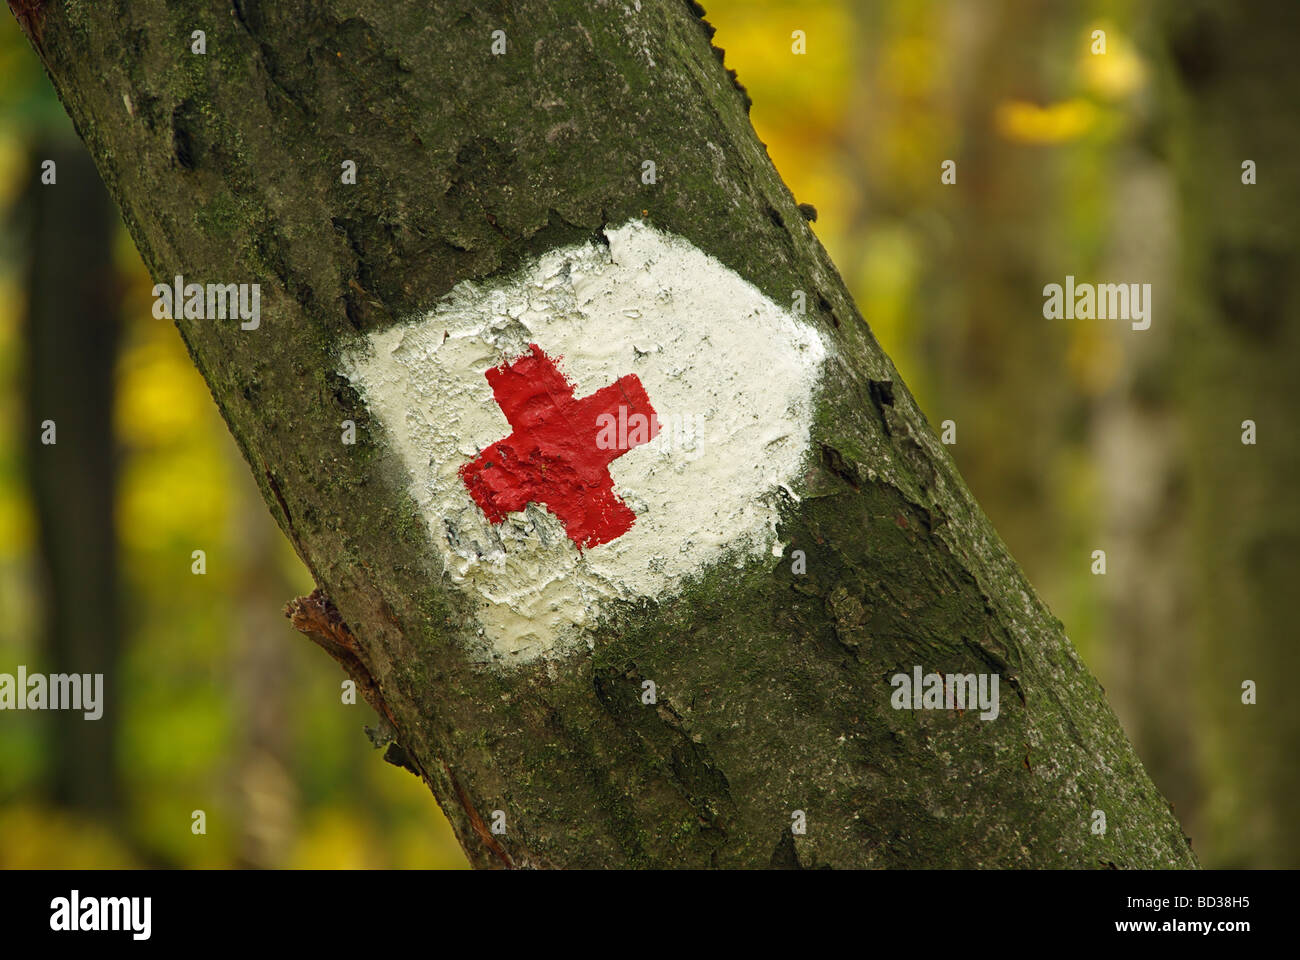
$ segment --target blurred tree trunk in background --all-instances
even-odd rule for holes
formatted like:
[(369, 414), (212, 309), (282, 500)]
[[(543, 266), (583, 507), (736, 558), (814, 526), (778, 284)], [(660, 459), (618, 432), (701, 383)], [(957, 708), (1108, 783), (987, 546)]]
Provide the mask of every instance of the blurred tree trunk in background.
[(1200, 855), (1204, 856), (1201, 818), (1204, 794), (1195, 747), (1193, 674), (1188, 638), (1193, 626), (1188, 595), (1187, 466), (1180, 412), (1172, 398), (1176, 376), (1172, 354), (1175, 325), (1172, 258), (1176, 247), (1172, 185), (1165, 165), (1126, 137), (1115, 152), (1107, 208), (1112, 223), (1097, 277), (1111, 282), (1151, 282), (1155, 314), (1149, 330), (1133, 332), (1126, 323), (1107, 332), (1108, 383), (1091, 401), (1088, 451), (1096, 470), (1098, 514), (1094, 545), (1108, 554), (1107, 576), (1098, 578), (1102, 602), (1095, 666), (1119, 717), (1152, 776), (1172, 805)]
[[(1201, 748), (1212, 775), (1207, 810), (1214, 862), (1224, 866), (1300, 867), (1300, 822), (1295, 811), (1300, 789), (1300, 717), (1294, 689), (1300, 670), (1294, 603), (1296, 558), (1300, 553), (1300, 506), (1295, 483), (1300, 473), (1296, 361), (1300, 353), (1300, 244), (1296, 232), (1296, 212), (1300, 207), (1300, 127), (1296, 122), (1300, 61), (1294, 46), (1300, 33), (1300, 5), (1291, 0), (1240, 4), (1170, 1), (1163, 10), (1169, 62), (1171, 152), (1179, 177), (1182, 249), (1176, 335), (1183, 411), (1191, 448), (1189, 471), (1197, 578), (1193, 586), (1202, 630), (1187, 643), (1198, 651)], [(1244, 681), (1258, 684), (1258, 704), (1242, 704)], [(1245, 419), (1257, 425), (1257, 445), (1241, 443)], [(1242, 184), (1244, 161), (1257, 164), (1257, 185)]]
[[(26, 413), (27, 459), (42, 562), (44, 622), (41, 663), (28, 665), (30, 672), (103, 674), (102, 717), (89, 721), (77, 710), (51, 710), (47, 716), (51, 738), (47, 758), (50, 788), (54, 802), (105, 817), (117, 816), (120, 801), (116, 745), (121, 713), (117, 684), (120, 641), (115, 513), (116, 472), (113, 421), (114, 378), (119, 332), (119, 285), (112, 260), (112, 238), (119, 218), (86, 149), (78, 142), (48, 139), (37, 145), (29, 160), (30, 179), (23, 205), (28, 222)], [(48, 419), (56, 423), (56, 444), (42, 444), (42, 423)], [(54, 160), (56, 183), (41, 184), (41, 163)]]
[[(1046, 71), (1043, 49), (1071, 49), (1066, 37), (1078, 26), (1070, 16), (1049, 16), (1045, 5), (1015, 0), (968, 5), (983, 8), (986, 23), (972, 35), (981, 39), (963, 51), (967, 74), (950, 88), (958, 139), (955, 185), (943, 187), (951, 214), (952, 235), (934, 263), (929, 299), (923, 306), (922, 354), (933, 382), (932, 422), (953, 419), (958, 433), (952, 453), (972, 489), (1037, 588), (1048, 596), (1059, 595), (1054, 576), (1062, 568), (1068, 531), (1062, 484), (1058, 482), (1072, 392), (1065, 372), (1068, 329), (1042, 318), (1042, 285), (1056, 276), (1069, 240), (1062, 234), (1067, 218), (1061, 204), (1059, 148), (1010, 140), (998, 126), (999, 105), (1012, 99), (1047, 104), (1059, 95)], [(955, 16), (974, 18), (970, 9)], [(938, 183), (938, 166), (929, 175)]]
[[(238, 865), (251, 868), (283, 868), (297, 829), (299, 798), (290, 768), (294, 724), (292, 692), (298, 689), (291, 656), (294, 633), (281, 612), (284, 597), (293, 590), (276, 560), (279, 534), (241, 460), (233, 465), (232, 474), (238, 478), (232, 493), (238, 570), (237, 639), (230, 649), (229, 667), (233, 678), (238, 722), (233, 777), (239, 829)], [(226, 446), (233, 459), (238, 459), (234, 447)]]
[(1095, 147), (1095, 162), (1086, 167), (1098, 191), (1079, 190), (1096, 220), (1095, 229), (1081, 231), (1085, 246), (1094, 235), (1095, 254), (1086, 267), (1098, 281), (1151, 283), (1155, 313), (1149, 330), (1133, 331), (1128, 323), (1082, 321), (1077, 328), (1085, 348), (1076, 351), (1087, 408), (1087, 432), (1082, 450), (1092, 466), (1095, 519), (1086, 550), (1105, 549), (1108, 574), (1093, 581), (1099, 598), (1094, 663), (1119, 717), (1156, 782), (1170, 800), (1200, 854), (1206, 849), (1201, 818), (1204, 790), (1195, 749), (1194, 713), (1187, 705), (1195, 693), (1187, 639), (1193, 627), (1187, 589), (1189, 579), (1186, 487), (1187, 455), (1175, 395), (1176, 377), (1173, 348), (1176, 325), (1173, 291), (1177, 215), (1172, 173), (1156, 142), (1159, 101), (1152, 98), (1151, 62), (1160, 58), (1138, 44), (1149, 39), (1150, 22), (1132, 14), (1123, 21), (1098, 23), (1109, 31), (1107, 52), (1083, 57), (1091, 99), (1113, 124), (1113, 132)]

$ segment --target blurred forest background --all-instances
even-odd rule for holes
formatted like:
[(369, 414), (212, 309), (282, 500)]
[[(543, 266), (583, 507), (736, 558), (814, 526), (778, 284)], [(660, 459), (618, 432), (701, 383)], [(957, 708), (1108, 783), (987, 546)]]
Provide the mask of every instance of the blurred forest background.
[[(1300, 720), (1291, 695), (1300, 666), (1289, 607), (1300, 545), (1295, 416), (1297, 71), (1298, 3), (982, 0), (717, 0), (706, 5), (719, 45), (753, 98), (753, 123), (797, 200), (817, 206), (816, 230), (932, 424), (956, 422), (954, 457), (976, 496), (1095, 674), (1206, 866), (1299, 867)], [(149, 278), (35, 57), (9, 15), (0, 17), (0, 670), (105, 672), (107, 711), (93, 724), (72, 713), (0, 713), (0, 867), (463, 867), (450, 830), (422, 783), (381, 760), (363, 733), (370, 707), (340, 703), (341, 670), (281, 617), (282, 604), (314, 586), (269, 516), (171, 322), (152, 318)], [(1043, 320), (1043, 284), (1080, 281), (1152, 283), (1153, 322), (1143, 333), (1121, 321)], [(39, 423), (57, 420), (58, 445), (41, 447)], [(57, 161), (57, 187), (39, 185), (44, 159)], [(1258, 683), (1258, 705), (1241, 704), (1242, 681)], [(191, 834), (191, 811), (207, 812), (207, 835)], [(1257, 162), (1259, 184), (1242, 185), (1241, 163)], [(1257, 422), (1258, 444), (1242, 444), (1241, 421)], [(956, 184), (940, 184), (942, 161), (956, 160)], [(190, 572), (195, 549), (206, 550), (207, 574)], [(1106, 550), (1107, 574), (1093, 574), (1093, 550)], [(794, 30), (806, 33), (806, 54), (792, 52)], [(1123, 811), (1106, 811), (1110, 829), (1123, 829)]]

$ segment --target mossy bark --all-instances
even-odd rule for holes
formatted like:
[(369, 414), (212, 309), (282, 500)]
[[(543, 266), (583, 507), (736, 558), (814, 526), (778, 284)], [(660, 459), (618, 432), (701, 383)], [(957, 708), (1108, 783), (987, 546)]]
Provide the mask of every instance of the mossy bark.
[[(725, 70), (695, 5), (664, 0), (612, 5), (530, 0), (508, 4), (311, 2), (90, 3), (23, 4), (26, 28), (122, 210), (155, 279), (263, 283), (262, 328), (242, 332), (237, 322), (179, 320), (177, 324), (282, 528), (351, 629), (321, 620), (335, 655), (371, 678), (407, 761), (429, 782), (476, 866), (1194, 866), (1194, 856), (1090, 676), (993, 531), (865, 324), (748, 123), (746, 96)], [(339, 355), (367, 331), (408, 320), (463, 280), (504, 274), (527, 257), (636, 217), (685, 237), (783, 303), (804, 289), (816, 323), (838, 348), (826, 371), (805, 484), (783, 509), (781, 540), (807, 554), (807, 574), (793, 574), (789, 557), (714, 572), (680, 595), (620, 610), (595, 632), (593, 652), (504, 674), (485, 670), (469, 658), (463, 602), (447, 588), (397, 455), (339, 370)], [(985, 723), (972, 711), (893, 711), (889, 676), (919, 663), (927, 670), (1002, 674), (1002, 715)], [(343, 419), (362, 427), (355, 447), (338, 442)], [(658, 705), (641, 704), (641, 679), (657, 682)], [(190, 53), (191, 31), (206, 30), (207, 55)], [(340, 164), (357, 161), (357, 185), (340, 184)], [(506, 812), (506, 834), (489, 832), (493, 809)], [(491, 55), (491, 32), (506, 33), (507, 54)], [(657, 164), (658, 183), (642, 185), (641, 162)], [(807, 812), (807, 833), (791, 833), (793, 810)], [(1092, 810), (1106, 811), (1107, 832), (1090, 831)]]

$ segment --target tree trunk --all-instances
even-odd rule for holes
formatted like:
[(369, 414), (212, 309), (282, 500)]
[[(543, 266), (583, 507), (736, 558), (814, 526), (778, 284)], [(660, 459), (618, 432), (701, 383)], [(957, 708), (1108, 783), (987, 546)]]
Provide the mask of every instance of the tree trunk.
[[(178, 319), (177, 324), (278, 520), (338, 613), (318, 597), (297, 603), (295, 620), (344, 662), (394, 728), (393, 758), (409, 762), (436, 794), (475, 866), (1194, 866), (1185, 838), (1135, 756), (1098, 688), (987, 522), (853, 304), (747, 122), (747, 97), (723, 68), (695, 4), (644, 1), (624, 6), (529, 0), (501, 8), (449, 3), (215, 3), (184, 8), (145, 0), (127, 5), (22, 4), (24, 26), (119, 203), (156, 281), (262, 282), (262, 324), (252, 331), (231, 320)], [(483, 568), (459, 526), (424, 500), (449, 454), (466, 463), (490, 437), (455, 437), (450, 398), (431, 382), (404, 383), (399, 371), (380, 386), (431, 394), (432, 410), (389, 403), (355, 357), (437, 352), (426, 324), (498, 293), (502, 331), (561, 322), (507, 304), (511, 278), (536, 279), (530, 295), (545, 301), (618, 264), (634, 220), (650, 223), (635, 236), (675, 238), (721, 262), (706, 268), (729, 291), (768, 297), (751, 316), (711, 300), (708, 285), (654, 270), (640, 310), (660, 310), (654, 290), (691, 291), (716, 308), (692, 317), (693, 327), (747, 353), (696, 360), (732, 364), (742, 395), (764, 401), (745, 378), (780, 377), (786, 358), (759, 335), (759, 321), (805, 293), (814, 337), (825, 345), (801, 470), (753, 495), (772, 498), (779, 557), (738, 548), (652, 596), (597, 596), (588, 619), (564, 605), (528, 619), (518, 648), (492, 618), (514, 603), (468, 587)], [(998, 673), (1004, 693), (997, 719), (981, 721), (978, 710), (894, 710), (890, 677), (916, 667), (943, 673)], [(552, 536), (557, 524), (533, 506), (498, 527), (510, 562), (520, 538)], [(732, 493), (710, 482), (731, 434), (698, 449), (694, 498), (722, 502)], [(608, 554), (592, 538), (555, 552), (583, 584)], [(660, 343), (601, 341), (650, 377)], [(708, 547), (703, 536), (641, 560), (674, 569)], [(572, 302), (568, 317), (596, 324), (627, 286), (603, 303)], [(537, 652), (544, 619), (581, 641)], [(519, 592), (533, 590), (546, 568), (520, 564)], [(721, 387), (710, 410), (719, 422), (738, 423)], [(461, 443), (411, 445), (424, 429)], [(342, 421), (358, 424), (356, 445), (340, 443)], [(191, 53), (192, 31), (205, 30), (207, 54)], [(357, 162), (356, 185), (340, 182), (344, 161)], [(560, 249), (545, 279), (535, 258)], [(1107, 831), (1094, 833), (1092, 810), (1105, 811)], [(631, 505), (643, 530), (660, 521)], [(805, 439), (777, 436), (775, 451)]]
[[(40, 531), (44, 615), (42, 663), (28, 668), (54, 674), (103, 675), (102, 716), (88, 722), (81, 710), (50, 710), (50, 794), (55, 803), (114, 822), (120, 812), (120, 786), (117, 767), (120, 714), (107, 708), (117, 701), (121, 656), (115, 515), (117, 453), (112, 420), (120, 286), (112, 261), (112, 240), (117, 223), (113, 207), (85, 150), (68, 136), (44, 139), (30, 154), (31, 174), (25, 205), (29, 219), (27, 291), (27, 450), (33, 503)], [(54, 161), (55, 184), (41, 183), (43, 161)], [(44, 444), (42, 422), (54, 421), (54, 444)]]
[[(1300, 535), (1300, 509), (1293, 489), (1300, 466), (1300, 441), (1295, 428), (1295, 358), (1300, 350), (1300, 241), (1292, 212), (1300, 200), (1300, 179), (1295, 174), (1296, 129), (1292, 119), (1300, 71), (1294, 49), (1300, 7), (1284, 0), (1243, 5), (1214, 5), (1198, 2), (1165, 4), (1160, 22), (1168, 49), (1169, 140), (1180, 192), (1182, 245), (1175, 349), (1181, 378), (1181, 407), (1190, 450), (1188, 490), (1196, 555), (1197, 661), (1202, 755), (1214, 789), (1206, 801), (1207, 830), (1216, 866), (1293, 868), (1300, 864), (1300, 824), (1295, 816), (1300, 726), (1288, 684), (1300, 669), (1291, 594)], [(1245, 161), (1255, 163), (1257, 183), (1243, 183)], [(1256, 684), (1255, 703), (1243, 702), (1245, 681)], [(1243, 443), (1246, 420), (1254, 422), (1255, 443)]]
[[(240, 721), (233, 755), (240, 824), (237, 859), (240, 868), (271, 869), (282, 867), (291, 847), (300, 815), (300, 799), (291, 777), (293, 687), (294, 683), (292, 649), (276, 640), (289, 629), (280, 616), (276, 599), (290, 589), (277, 564), (278, 543), (274, 529), (266, 520), (255, 486), (242, 476), (237, 489), (232, 491), (241, 571), (240, 594), (230, 653), (230, 672)], [(229, 459), (236, 460), (234, 450), (227, 446)]]

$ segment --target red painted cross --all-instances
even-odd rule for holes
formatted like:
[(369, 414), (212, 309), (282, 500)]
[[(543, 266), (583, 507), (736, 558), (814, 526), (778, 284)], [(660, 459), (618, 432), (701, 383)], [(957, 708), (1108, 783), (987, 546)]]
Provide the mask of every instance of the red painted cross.
[[(507, 513), (523, 510), (530, 501), (543, 504), (564, 523), (567, 535), (581, 549), (609, 542), (630, 530), (636, 515), (614, 492), (608, 465), (633, 447), (652, 439), (659, 431), (658, 419), (638, 376), (629, 373), (585, 398), (575, 399), (573, 386), (535, 343), (527, 355), (485, 372), (496, 400), (514, 431), (507, 437), (492, 444), (459, 470), (471, 495), (493, 524), (502, 522)], [(618, 417), (622, 442), (607, 443), (599, 421)], [(647, 426), (629, 439), (626, 424), (638, 415)]]

